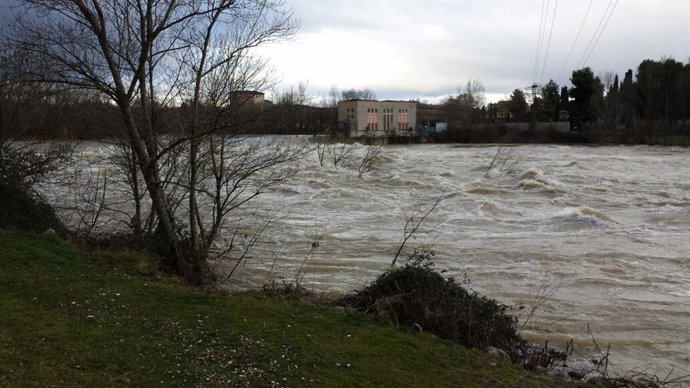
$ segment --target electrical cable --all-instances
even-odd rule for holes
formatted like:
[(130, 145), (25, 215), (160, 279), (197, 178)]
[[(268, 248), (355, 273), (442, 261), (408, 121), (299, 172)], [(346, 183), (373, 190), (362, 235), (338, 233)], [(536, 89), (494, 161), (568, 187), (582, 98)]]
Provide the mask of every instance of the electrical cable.
[(616, 0), (613, 7), (608, 15), (608, 16), (605, 23), (592, 47), (583, 63), (583, 67), (588, 62), (597, 45), (607, 26), (612, 16), (619, 1), (620, 0)]
[(577, 34), (569, 52), (563, 65), (558, 75), (558, 79), (560, 79), (570, 59), (580, 37), (589, 14), (594, 0), (590, 0), (590, 1)]
[(594, 51), (610, 20), (620, 0), (616, 0), (607, 18), (605, 23), (592, 47), (583, 64), (583, 67), (589, 60), (589, 59)]
[(545, 30), (544, 22), (547, 18), (547, 13), (546, 15), (548, 0), (542, 0), (542, 9), (540, 19), (540, 24), (538, 36), (538, 40), (536, 54), (533, 71), (533, 83), (536, 83), (536, 79), (538, 71), (541, 55), (541, 50), (543, 43), (543, 37)]
[(556, 14), (557, 16), (558, 2), (560, 0), (556, 0), (554, 8), (549, 35), (548, 42), (546, 48), (540, 79), (539, 83), (542, 84), (543, 80), (545, 69), (547, 63), (550, 46), (552, 38), (553, 30), (555, 22)]
[(609, 0), (609, 1), (605, 10), (589, 42), (582, 54), (580, 59), (577, 63), (576, 69), (580, 69), (584, 62), (587, 55), (594, 43), (601, 29), (612, 5), (615, 0)]

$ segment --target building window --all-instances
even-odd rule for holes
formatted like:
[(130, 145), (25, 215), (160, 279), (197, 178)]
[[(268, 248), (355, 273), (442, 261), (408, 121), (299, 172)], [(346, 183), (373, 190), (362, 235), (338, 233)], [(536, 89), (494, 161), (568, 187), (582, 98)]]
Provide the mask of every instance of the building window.
[(383, 118), (383, 127), (384, 131), (389, 131), (392, 129), (393, 117), (393, 109), (384, 109)]
[(398, 116), (398, 130), (404, 131), (409, 129), (409, 125), (408, 116), (407, 110), (401, 110), (404, 112), (399, 113)]
[(367, 114), (368, 118), (368, 122), (367, 129), (371, 131), (377, 131), (378, 129), (378, 116), (374, 109), (369, 109)]

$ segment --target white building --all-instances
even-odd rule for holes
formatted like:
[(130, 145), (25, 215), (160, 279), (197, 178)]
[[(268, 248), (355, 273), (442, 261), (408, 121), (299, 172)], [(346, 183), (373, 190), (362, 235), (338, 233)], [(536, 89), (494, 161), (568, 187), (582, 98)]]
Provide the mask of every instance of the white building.
[(350, 138), (376, 137), (385, 138), (417, 135), (416, 127), (417, 107), (416, 102), (402, 101), (351, 100), (338, 102), (338, 120), (347, 132)]

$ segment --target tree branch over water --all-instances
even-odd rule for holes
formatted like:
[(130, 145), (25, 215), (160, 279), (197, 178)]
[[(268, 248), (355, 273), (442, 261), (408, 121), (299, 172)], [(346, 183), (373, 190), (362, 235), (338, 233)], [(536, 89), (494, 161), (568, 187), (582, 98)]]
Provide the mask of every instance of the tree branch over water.
[(405, 223), (403, 230), (403, 235), (390, 266), (395, 266), (402, 252), (409, 240), (417, 234), (427, 218), (438, 206), (443, 199), (445, 192), (445, 190), (432, 199), (428, 207), (419, 209), (410, 214), (404, 211)]

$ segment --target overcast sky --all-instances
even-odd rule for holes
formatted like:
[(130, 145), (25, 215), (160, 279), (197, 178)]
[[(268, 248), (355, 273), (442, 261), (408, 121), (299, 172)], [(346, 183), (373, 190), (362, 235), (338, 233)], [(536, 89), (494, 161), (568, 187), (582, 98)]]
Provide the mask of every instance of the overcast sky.
[[(525, 88), (535, 82), (542, 84), (553, 78), (559, 85), (568, 85), (573, 69), (590, 66), (597, 75), (611, 71), (621, 75), (629, 68), (634, 69), (644, 59), (660, 59), (666, 55), (686, 63), (690, 55), (690, 0), (348, 0), (284, 0), (301, 22), (301, 28), (293, 40), (262, 48), (261, 54), (269, 57), (281, 82), (279, 88), (283, 89), (308, 81), (310, 95), (326, 96), (332, 85), (342, 89), (370, 87), (379, 99), (421, 99), (433, 102), (463, 87), (469, 79), (478, 80), (485, 86), (488, 99), (493, 101), (509, 95), (514, 88)], [(0, 17), (8, 14), (8, 9), (0, 9)]]
[[(508, 95), (513, 89), (526, 87), (534, 82), (542, 84), (553, 78), (559, 85), (568, 85), (572, 70), (589, 65), (596, 74), (612, 71), (621, 75), (629, 68), (635, 69), (644, 58), (659, 59), (666, 55), (686, 63), (690, 55), (690, 0), (395, 0), (285, 0), (303, 25), (293, 41), (267, 48), (262, 52), (270, 56), (285, 87), (307, 80), (312, 94), (326, 95), (333, 84), (340, 89), (369, 87), (381, 99), (425, 99), (431, 101), (455, 92), (470, 79), (482, 81), (490, 101)], [(544, 19), (541, 55), (536, 65), (542, 15)], [(587, 61), (586, 47), (593, 47)], [(594, 33), (603, 30), (598, 40)], [(541, 12), (548, 5), (548, 13)]]

